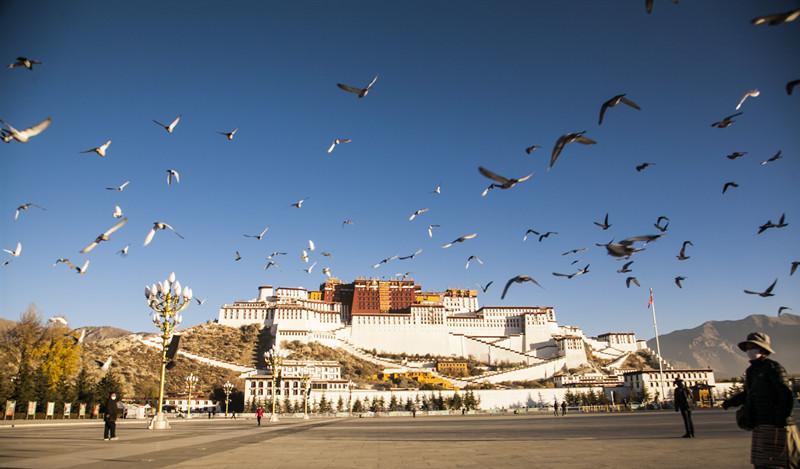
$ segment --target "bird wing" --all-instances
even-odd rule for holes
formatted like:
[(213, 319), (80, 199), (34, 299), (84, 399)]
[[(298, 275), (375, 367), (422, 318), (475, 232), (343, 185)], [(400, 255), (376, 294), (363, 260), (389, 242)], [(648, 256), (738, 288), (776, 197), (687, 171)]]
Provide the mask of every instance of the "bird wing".
[(80, 253), (84, 254), (89, 252), (99, 245), (99, 242), (96, 240), (91, 243), (82, 249), (81, 249)]
[(172, 174), (174, 174), (175, 179), (177, 183), (180, 183), (180, 175), (178, 171), (177, 170), (173, 170)]
[(128, 218), (124, 217), (116, 224), (103, 233), (103, 235), (107, 237), (117, 231), (121, 228), (128, 222)]
[(573, 275), (571, 274), (565, 274), (554, 272), (551, 274), (558, 277), (563, 277), (572, 278)]
[(39, 134), (49, 127), (52, 121), (53, 120), (49, 117), (37, 124), (31, 127), (18, 132), (23, 138), (28, 138), (33, 137)]
[(799, 84), (800, 84), (800, 80), (793, 80), (786, 83), (786, 91), (788, 95), (792, 94), (794, 88)]
[(759, 295), (760, 293), (761, 292), (756, 292), (748, 290), (744, 290), (744, 293), (748, 294)]
[(378, 79), (378, 75), (375, 75), (375, 76), (367, 86), (366, 88), (367, 90), (371, 89), (371, 87), (375, 84)]
[(596, 144), (597, 142), (592, 139), (589, 138), (582, 135), (581, 135), (577, 137), (576, 137), (574, 141), (578, 143), (580, 143), (586, 145)]
[(335, 148), (337, 144), (335, 140), (331, 143), (331, 144), (327, 151), (328, 154), (332, 153), (332, 152)]
[(613, 100), (613, 97), (612, 99), (607, 101), (602, 104), (601, 109), (599, 114), (599, 118), (598, 125), (602, 124), (605, 113), (608, 108)]
[(512, 284), (520, 280), (520, 276), (518, 276), (508, 280), (505, 286), (501, 295), (501, 301), (506, 295), (508, 290)]
[(481, 166), (478, 168), (480, 173), (484, 176), (488, 178), (501, 184), (508, 184), (512, 181), (491, 171)]
[(164, 124), (156, 120), (153, 120), (154, 124), (155, 123), (161, 127), (165, 128), (168, 127)]
[(775, 280), (765, 291), (765, 293), (771, 293), (775, 286), (776, 286), (777, 280), (776, 278)]
[(345, 91), (358, 94), (362, 92), (361, 88), (357, 88), (352, 86), (340, 83), (337, 83), (337, 87)]
[(555, 164), (566, 142), (566, 136), (561, 135), (563, 136), (559, 137), (555, 144), (551, 155), (551, 159), (549, 164), (548, 169), (552, 168)]
[(143, 244), (143, 246), (148, 246), (151, 242), (156, 233), (157, 229), (154, 227), (152, 228), (151, 228), (147, 234)]
[(87, 270), (90, 262), (91, 261), (87, 259), (81, 267), (76, 269), (79, 273), (85, 273)]
[(519, 179), (517, 179), (518, 184), (519, 183), (524, 182), (531, 178), (534, 174), (535, 173), (531, 173)]
[(641, 109), (636, 103), (629, 99), (623, 96), (620, 99), (621, 102), (629, 106), (638, 110), (642, 110)]
[(175, 130), (173, 129), (177, 126), (181, 119), (181, 116), (179, 115), (170, 123), (169, 128), (170, 131)]

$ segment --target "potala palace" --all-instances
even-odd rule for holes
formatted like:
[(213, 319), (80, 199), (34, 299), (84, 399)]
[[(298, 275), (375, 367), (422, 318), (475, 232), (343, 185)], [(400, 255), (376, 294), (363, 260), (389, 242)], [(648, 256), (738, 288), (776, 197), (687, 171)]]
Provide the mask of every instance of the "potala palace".
[(520, 364), (516, 371), (504, 372), (503, 380), (536, 379), (551, 376), (559, 371), (588, 364), (587, 353), (611, 363), (623, 360), (630, 353), (647, 347), (630, 332), (611, 332), (588, 338), (579, 327), (558, 324), (554, 308), (545, 306), (479, 306), (476, 290), (449, 290), (442, 292), (425, 292), (411, 279), (395, 280), (358, 279), (349, 284), (333, 278), (321, 285), (317, 292), (302, 288), (260, 286), (256, 298), (223, 305), (219, 310), (218, 323), (234, 327), (252, 324), (269, 329), (274, 344), (297, 340), (303, 342), (316, 341), (328, 346), (358, 351), (373, 350), (379, 353), (447, 357), (471, 357), (487, 363), (508, 362)]

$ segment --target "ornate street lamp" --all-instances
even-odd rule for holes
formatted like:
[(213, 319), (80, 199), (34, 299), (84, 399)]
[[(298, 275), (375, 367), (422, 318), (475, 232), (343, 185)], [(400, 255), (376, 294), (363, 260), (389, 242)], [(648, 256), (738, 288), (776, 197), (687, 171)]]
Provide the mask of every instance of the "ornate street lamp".
[(224, 383), (222, 387), (225, 394), (225, 417), (227, 417), (230, 398), (230, 395), (234, 388), (233, 384), (227, 381)]
[(191, 418), (191, 411), (192, 393), (195, 385), (198, 383), (199, 379), (197, 376), (191, 373), (185, 378), (187, 385), (188, 390), (187, 409), (187, 418)]
[(354, 388), (355, 384), (352, 380), (349, 380), (348, 383), (349, 396), (348, 399), (348, 408), (349, 416), (352, 417), (353, 413), (352, 414), (353, 409), (352, 404), (352, 392)]
[(308, 409), (308, 400), (310, 392), (311, 386), (311, 382), (310, 377), (307, 373), (302, 376), (303, 387), (304, 405), (304, 413), (303, 420), (309, 420)]
[(176, 279), (174, 272), (169, 274), (168, 279), (145, 288), (145, 296), (147, 300), (147, 305), (153, 310), (152, 319), (154, 324), (161, 332), (162, 346), (160, 383), (158, 404), (155, 415), (149, 426), (150, 430), (162, 430), (171, 428), (163, 412), (163, 407), (166, 365), (168, 361), (167, 357), (168, 345), (174, 330), (182, 321), (181, 312), (189, 306), (192, 298), (192, 290), (188, 287), (182, 287)]
[(266, 362), (270, 367), (272, 379), (272, 410), (269, 422), (277, 422), (279, 419), (276, 412), (276, 402), (278, 391), (281, 381), (281, 367), (285, 355), (275, 344), (271, 349), (264, 354)]

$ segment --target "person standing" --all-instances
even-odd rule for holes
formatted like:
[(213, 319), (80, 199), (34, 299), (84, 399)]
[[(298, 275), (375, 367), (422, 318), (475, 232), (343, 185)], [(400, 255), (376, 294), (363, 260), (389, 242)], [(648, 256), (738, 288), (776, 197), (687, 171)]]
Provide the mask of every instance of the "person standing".
[(684, 382), (681, 378), (676, 378), (673, 384), (675, 385), (674, 394), (675, 412), (680, 411), (684, 423), (685, 433), (682, 437), (685, 438), (694, 438), (694, 428), (692, 418), (692, 413), (693, 401), (690, 391), (686, 386)]
[(756, 468), (787, 467), (798, 467), (800, 463), (797, 446), (797, 429), (791, 417), (793, 406), (792, 390), (789, 385), (785, 369), (777, 362), (767, 357), (774, 353), (769, 336), (761, 332), (749, 333), (746, 340), (737, 346), (748, 355), (750, 365), (746, 371), (743, 391), (725, 400), (722, 405), (724, 409), (731, 407), (744, 406), (741, 417), (737, 412), (737, 423), (743, 428), (752, 430), (750, 463)]
[(258, 426), (261, 426), (261, 420), (264, 414), (264, 412), (263, 407), (259, 405), (256, 412), (257, 422)]
[(561, 404), (561, 415), (564, 416), (566, 415), (567, 409), (567, 404), (565, 399)]
[(557, 400), (554, 400), (553, 406), (554, 410), (554, 416), (559, 416), (559, 405)]
[(109, 397), (105, 404), (104, 423), (104, 440), (108, 441), (111, 440), (117, 440), (116, 433), (116, 422), (118, 414), (117, 397), (115, 392), (111, 392)]

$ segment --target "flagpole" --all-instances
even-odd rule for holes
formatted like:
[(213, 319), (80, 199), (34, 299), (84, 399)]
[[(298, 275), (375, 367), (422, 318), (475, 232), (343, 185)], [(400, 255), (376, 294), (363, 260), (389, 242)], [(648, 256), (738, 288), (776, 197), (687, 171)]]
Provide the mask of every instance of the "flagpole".
[(659, 378), (661, 394), (661, 399), (666, 399), (666, 394), (664, 388), (664, 381), (662, 359), (656, 316), (655, 302), (654, 301), (653, 290), (654, 289), (650, 288), (650, 305), (652, 309), (653, 323), (654, 328), (657, 351), (657, 357), (659, 368)]

